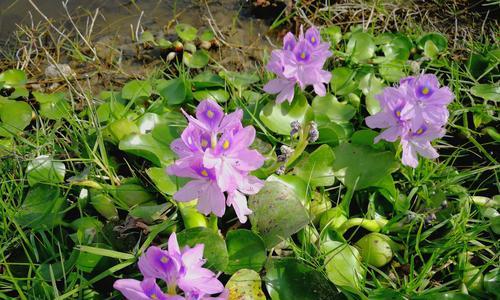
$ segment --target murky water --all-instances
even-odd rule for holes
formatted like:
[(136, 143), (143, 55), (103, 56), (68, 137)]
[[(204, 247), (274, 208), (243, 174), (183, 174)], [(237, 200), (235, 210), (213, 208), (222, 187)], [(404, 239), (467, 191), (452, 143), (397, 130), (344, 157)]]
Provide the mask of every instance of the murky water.
[(265, 40), (262, 36), (267, 32), (268, 27), (263, 20), (245, 17), (245, 0), (119, 0), (67, 0), (67, 12), (60, 0), (0, 0), (0, 41), (4, 42), (11, 38), (14, 31), (19, 29), (17, 25), (34, 26), (39, 22), (46, 22), (45, 17), (55, 21), (59, 26), (64, 25), (68, 31), (75, 29), (69, 20), (69, 15), (81, 32), (85, 32), (90, 26), (90, 16), (98, 14), (92, 32), (92, 38), (96, 39), (111, 35), (119, 35), (123, 37), (131, 37), (136, 31), (149, 30), (156, 34), (172, 32), (176, 23), (187, 23), (201, 29), (213, 26), (223, 35), (224, 41), (235, 47), (260, 48)]

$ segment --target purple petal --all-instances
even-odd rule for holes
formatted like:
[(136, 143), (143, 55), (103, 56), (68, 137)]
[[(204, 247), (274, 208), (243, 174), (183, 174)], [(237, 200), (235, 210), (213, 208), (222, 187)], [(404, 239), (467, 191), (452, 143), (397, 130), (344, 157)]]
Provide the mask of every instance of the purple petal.
[(131, 279), (120, 279), (114, 282), (113, 286), (114, 288), (122, 293), (125, 298), (131, 300), (150, 300), (150, 297), (145, 294), (141, 286), (141, 282), (137, 280)]
[(245, 148), (249, 147), (253, 142), (255, 138), (256, 132), (254, 127), (252, 126), (248, 126), (243, 128), (236, 133), (233, 138), (234, 143), (231, 148), (231, 151), (238, 151)]
[(222, 108), (213, 100), (207, 99), (199, 103), (196, 109), (196, 118), (200, 121), (205, 124), (210, 131), (217, 129), (224, 115)]
[(242, 224), (246, 222), (247, 220), (247, 215), (251, 214), (253, 212), (248, 208), (247, 204), (247, 200), (245, 196), (237, 191), (232, 192), (228, 193), (228, 197), (227, 202), (228, 206), (233, 206), (234, 209), (239, 220)]
[(180, 250), (175, 232), (173, 232), (170, 236), (168, 240), (168, 252), (172, 254), (180, 254)]
[(242, 126), (241, 121), (243, 117), (243, 112), (241, 109), (237, 109), (237, 110), (231, 113), (226, 115), (222, 120), (219, 127), (218, 132), (221, 133), (225, 131), (234, 130), (240, 129)]
[(413, 168), (416, 168), (418, 164), (418, 160), (417, 153), (415, 149), (412, 144), (404, 140), (402, 140), (402, 163)]
[(366, 125), (371, 128), (387, 128), (396, 125), (392, 117), (388, 113), (384, 112), (380, 112), (376, 114), (371, 116), (366, 117), (365, 120)]
[(289, 81), (290, 80), (277, 78), (277, 79), (270, 80), (263, 88), (263, 90), (267, 93), (271, 94), (275, 94), (280, 93), (282, 90), (286, 89), (289, 85)]
[(247, 175), (239, 184), (237, 189), (241, 192), (245, 194), (250, 195), (258, 193), (263, 186), (264, 186), (264, 182), (256, 177), (255, 176)]
[(198, 244), (194, 246), (196, 247), (185, 249), (182, 254), (182, 261), (186, 268), (190, 269), (194, 267), (200, 267), (206, 262), (203, 258), (204, 246), (204, 244)]
[(141, 282), (141, 286), (144, 292), (149, 298), (149, 299), (168, 300), (169, 298), (164, 294), (160, 288), (156, 283), (154, 278), (146, 278)]
[(291, 83), (288, 87), (282, 90), (277, 97), (276, 102), (278, 104), (280, 104), (286, 100), (291, 104), (294, 98), (295, 83)]
[(236, 169), (242, 171), (253, 171), (258, 169), (264, 164), (265, 158), (256, 150), (245, 149), (241, 149), (240, 151), (234, 152), (230, 155), (229, 163)]
[(205, 188), (207, 181), (205, 180), (192, 180), (186, 184), (173, 195), (173, 199), (177, 201), (184, 202), (188, 202), (199, 198), (200, 194), (204, 192), (203, 189)]
[(313, 85), (315, 93), (320, 96), (324, 96), (326, 95), (326, 91), (325, 87), (323, 83), (318, 83)]
[(213, 212), (216, 216), (221, 217), (224, 215), (225, 209), (225, 197), (223, 193), (219, 187), (215, 182), (211, 182), (210, 184), (206, 185), (204, 191), (199, 196), (198, 203), (197, 207), (200, 212), (207, 215)]

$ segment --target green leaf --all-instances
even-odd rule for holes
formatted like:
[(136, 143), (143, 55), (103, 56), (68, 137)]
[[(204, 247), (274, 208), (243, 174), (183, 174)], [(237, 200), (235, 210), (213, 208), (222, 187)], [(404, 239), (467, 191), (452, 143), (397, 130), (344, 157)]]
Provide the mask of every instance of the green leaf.
[(152, 224), (159, 220), (166, 220), (165, 214), (169, 208), (173, 205), (169, 203), (163, 203), (165, 204), (153, 205), (144, 205), (138, 206), (132, 209), (129, 213), (129, 215), (137, 219), (140, 219), (147, 224)]
[(224, 89), (218, 89), (216, 90), (203, 90), (197, 91), (193, 93), (193, 96), (196, 100), (201, 101), (206, 99), (210, 99), (215, 101), (219, 103), (223, 103), (227, 101), (228, 100), (230, 96), (228, 92)]
[(350, 120), (354, 116), (356, 112), (355, 108), (348, 104), (338, 102), (337, 98), (330, 94), (323, 96), (317, 96), (313, 99), (312, 104), (312, 108), (315, 114), (325, 114), (331, 121), (336, 122), (346, 122)]
[(50, 183), (55, 184), (62, 183), (64, 180), (66, 168), (63, 162), (59, 162), (53, 161), (48, 155), (39, 156), (28, 163), (27, 170), (27, 176), (29, 185), (33, 186), (38, 183)]
[(355, 71), (349, 68), (345, 67), (334, 68), (332, 72), (331, 84), (335, 95), (345, 95), (350, 93), (357, 88), (357, 84), (354, 80), (355, 76)]
[[(81, 251), (76, 262), (76, 267), (80, 270), (87, 273), (91, 273), (105, 257), (101, 255), (93, 253)], [(95, 246), (100, 246), (95, 248), (97, 249), (110, 249), (111, 247), (107, 245), (102, 243), (95, 244)]]
[(76, 248), (82, 252), (84, 252), (89, 253), (101, 256), (108, 257), (116, 259), (125, 260), (135, 259), (135, 256), (131, 254), (117, 251), (109, 249), (105, 249), (97, 247), (87, 246), (81, 245), (83, 246), (78, 246), (78, 248)]
[(178, 241), (181, 248), (187, 245), (188, 246), (193, 247), (198, 244), (205, 244), (203, 256), (207, 261), (205, 267), (220, 271), (226, 269), (228, 262), (228, 254), (225, 242), (219, 234), (212, 229), (201, 227), (197, 227), (195, 228), (191, 228), (184, 230), (177, 235)]
[(119, 145), (119, 149), (127, 152), (147, 159), (157, 166), (165, 166), (169, 164), (173, 160), (175, 156), (171, 149), (168, 146), (154, 138), (152, 134), (131, 134), (126, 137), (120, 141)]
[(37, 92), (33, 92), (34, 97), (40, 104), (40, 115), (48, 119), (53, 120), (58, 120), (70, 117), (70, 107), (67, 101), (64, 93), (46, 94), (41, 93)]
[(239, 90), (243, 90), (244, 89), (250, 85), (259, 81), (260, 79), (258, 75), (254, 73), (246, 73), (227, 71), (220, 71), (219, 74), (222, 78)]
[(177, 190), (177, 186), (183, 186), (184, 180), (181, 181), (181, 179), (175, 176), (171, 176), (166, 173), (165, 168), (149, 168), (146, 172), (160, 192), (164, 193), (168, 195), (173, 195)]
[(424, 49), (424, 55), (430, 58), (435, 59), (436, 59), (439, 53), (439, 50), (432, 40), (428, 40), (425, 42)]
[(370, 34), (362, 32), (356, 32), (352, 34), (346, 47), (346, 53), (354, 59), (358, 61), (365, 61), (369, 59), (374, 56), (376, 46), (372, 37)]
[(209, 71), (205, 71), (205, 72), (199, 74), (195, 76), (192, 80), (193, 85), (196, 90), (207, 88), (218, 87), (224, 87), (225, 83), (223, 78)]
[(430, 33), (424, 35), (417, 40), (417, 45), (420, 49), (425, 50), (425, 46), (428, 41), (431, 41), (434, 46), (438, 52), (439, 53), (444, 52), (447, 48), (448, 43), (446, 37), (439, 33)]
[(224, 272), (228, 274), (232, 274), (241, 269), (250, 269), (256, 271), (260, 271), (264, 264), (267, 258), (265, 244), (261, 237), (249, 230), (243, 229), (229, 231), (226, 236), (227, 252), (228, 250), (229, 259), (227, 267)]
[(284, 184), (293, 190), (299, 199), (302, 204), (305, 205), (307, 201), (310, 197), (308, 190), (308, 185), (306, 181), (299, 177), (294, 175), (282, 175), (278, 176), (273, 174), (267, 178), (267, 181), (275, 181)]
[(379, 101), (375, 97), (376, 95), (381, 93), (384, 87), (382, 80), (378, 78), (373, 73), (369, 73), (362, 77), (359, 83), (359, 87), (362, 91), (366, 98), (366, 109), (371, 115), (375, 114), (380, 111), (380, 105)]
[(192, 41), (196, 39), (197, 33), (197, 29), (190, 25), (181, 23), (181, 24), (176, 25), (175, 29), (177, 34), (182, 40), (187, 41)]
[(25, 73), (23, 70), (17, 69), (10, 69), (12, 70), (7, 70), (1, 73), (0, 74), (0, 82), (3, 82), (3, 87), (5, 88), (9, 88), (22, 86), (27, 83), (27, 78)]
[(361, 257), (358, 251), (355, 247), (336, 241), (328, 241), (320, 245), (321, 252), (325, 254), (325, 266), (328, 278), (337, 286), (356, 293), (361, 290), (361, 283), (364, 277), (365, 271), (361, 263)]
[(467, 67), (469, 71), (474, 78), (479, 78), (488, 69), (489, 63), (488, 59), (482, 55), (476, 53), (472, 53), (469, 58), (467, 65)]
[(189, 52), (184, 51), (183, 56), (183, 61), (186, 66), (190, 68), (201, 68), (205, 67), (208, 63), (209, 61), (209, 57), (208, 53), (204, 50), (200, 49), (201, 50), (196, 50), (193, 54), (187, 53)]
[(287, 238), (301, 229), (309, 222), (309, 217), (306, 210), (294, 190), (281, 182), (271, 181), (266, 181), (265, 186), (256, 194), (249, 197), (248, 205), (253, 212), (250, 216), (252, 227), (262, 236), (267, 248), (271, 248), (277, 244), (282, 240)]
[(331, 45), (335, 45), (339, 43), (340, 42), (342, 38), (342, 34), (341, 29), (340, 27), (336, 25), (333, 25), (322, 29), (321, 32), (323, 35), (327, 37), (327, 40), (329, 40), (331, 44)]
[(58, 188), (54, 186), (39, 184), (30, 189), (20, 208), (16, 211), (15, 218), (19, 225), (23, 227), (29, 227), (35, 230), (41, 230), (50, 229), (59, 224), (62, 220), (63, 214), (62, 210), (65, 203), (65, 198), (60, 197)]
[(272, 101), (267, 104), (260, 112), (260, 120), (273, 132), (283, 135), (289, 135), (291, 130), (290, 123), (295, 120), (303, 123), (307, 119), (307, 115), (311, 110), (306, 98), (303, 94), (298, 94), (296, 93), (291, 105), (286, 101), (280, 104), (277, 104)]
[(379, 72), (383, 79), (384, 79), (390, 82), (398, 82), (403, 76), (404, 78), (406, 74), (403, 71), (404, 63), (403, 63), (399, 61), (389, 61), (391, 62), (386, 62), (379, 65)]
[(410, 39), (406, 36), (401, 34), (397, 34), (391, 41), (382, 47), (385, 57), (391, 60), (396, 60), (404, 62), (408, 60), (413, 45)]
[(327, 145), (322, 145), (318, 148), (307, 157), (300, 161), (298, 165), (294, 169), (294, 174), (303, 179), (304, 181), (309, 183), (312, 187), (323, 186), (332, 186), (335, 180), (333, 172), (334, 155), (332, 149)]
[(0, 136), (9, 137), (15, 135), (20, 132), (24, 130), (31, 122), (32, 114), (32, 110), (29, 104), (25, 102), (9, 100), (0, 100)]
[(215, 36), (212, 30), (210, 29), (205, 29), (201, 34), (199, 38), (202, 41), (212, 41), (215, 37)]
[(362, 130), (359, 130), (353, 133), (351, 137), (351, 142), (354, 144), (360, 145), (364, 145), (372, 147), (375, 149), (385, 149), (387, 142), (383, 141), (379, 141), (379, 142), (375, 144), (374, 141), (375, 137), (379, 135), (379, 134), (380, 133), (370, 129), (366, 129)]
[(258, 273), (252, 270), (245, 269), (241, 269), (235, 273), (231, 277), (227, 283), (225, 287), (229, 290), (229, 300), (265, 300), (266, 298), (261, 288), (261, 281), (260, 277)]
[(38, 267), (36, 271), (38, 276), (40, 276), (44, 281), (51, 282), (52, 278), (57, 281), (62, 280), (65, 276), (65, 274), (69, 274), (72, 270), (76, 262), (79, 257), (78, 251), (72, 251), (70, 256), (66, 259), (57, 261), (57, 262), (51, 264), (47, 263), (43, 263)]
[(187, 98), (187, 90), (188, 88), (184, 80), (180, 78), (168, 80), (159, 80), (157, 87), (160, 95), (166, 100), (168, 105), (175, 105), (183, 103)]
[(130, 207), (144, 203), (152, 201), (155, 199), (154, 195), (148, 192), (141, 184), (137, 184), (132, 182), (125, 182), (120, 185), (113, 190), (111, 190), (111, 195), (115, 198), (126, 204)]
[(333, 166), (335, 176), (346, 186), (350, 189), (360, 190), (372, 186), (376, 186), (379, 181), (387, 175), (397, 170), (400, 164), (394, 158), (394, 154), (387, 151), (381, 152), (368, 146), (359, 145), (347, 143), (343, 143), (334, 149), (335, 159)]
[(152, 33), (149, 31), (144, 31), (141, 36), (140, 38), (140, 42), (143, 43), (150, 43), (155, 44), (155, 39), (153, 33)]
[(342, 299), (342, 297), (331, 283), (319, 272), (295, 258), (272, 258), (266, 267), (266, 274), (265, 281), (266, 287), (272, 300), (319, 300)]
[(152, 91), (152, 87), (150, 83), (146, 81), (138, 80), (132, 80), (124, 85), (121, 96), (125, 99), (131, 100), (135, 102), (139, 102), (143, 101), (151, 96)]
[(500, 102), (500, 85), (496, 84), (477, 84), (471, 88), (470, 92), (475, 96), (482, 98), (486, 100), (491, 100), (496, 102)]

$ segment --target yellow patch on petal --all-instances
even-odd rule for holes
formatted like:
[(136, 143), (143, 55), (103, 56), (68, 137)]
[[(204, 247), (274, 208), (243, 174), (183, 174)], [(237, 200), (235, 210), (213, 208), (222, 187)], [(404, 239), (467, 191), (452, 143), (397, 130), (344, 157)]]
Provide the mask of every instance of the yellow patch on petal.
[(214, 112), (210, 110), (209, 109), (206, 113), (206, 114), (208, 118), (212, 118), (214, 116)]
[(303, 51), (300, 55), (301, 58), (304, 59), (306, 58), (306, 53), (304, 52)]
[(427, 95), (429, 92), (429, 88), (425, 87), (422, 89), (422, 94)]
[(158, 299), (158, 296), (155, 294), (153, 294), (149, 297), (154, 300)]
[(159, 260), (163, 263), (167, 263), (168, 262), (168, 258), (164, 256)]
[(223, 145), (223, 149), (227, 150), (229, 148), (230, 144), (231, 143), (227, 140), (225, 141), (224, 141)]
[(316, 41), (315, 37), (311, 37), (311, 42), (313, 43), (317, 42)]
[(201, 145), (202, 147), (206, 147), (208, 145), (208, 141), (204, 139), (201, 140)]
[(396, 113), (396, 114), (399, 118), (401, 115), (401, 111), (397, 110)]
[(420, 128), (415, 132), (418, 134), (422, 134), (424, 130), (421, 128)]
[(208, 172), (206, 170), (202, 170), (201, 173), (203, 176), (207, 177), (208, 176)]

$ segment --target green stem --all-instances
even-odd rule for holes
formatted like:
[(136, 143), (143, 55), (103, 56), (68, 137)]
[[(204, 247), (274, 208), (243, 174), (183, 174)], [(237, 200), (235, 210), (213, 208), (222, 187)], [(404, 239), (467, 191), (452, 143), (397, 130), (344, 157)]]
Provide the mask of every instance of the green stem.
[(185, 203), (178, 202), (178, 206), (182, 218), (183, 220), (184, 226), (187, 230), (188, 228), (203, 227), (207, 227), (208, 225), (207, 221), (205, 217), (205, 216), (198, 212), (196, 208), (195, 207), (193, 202)]

